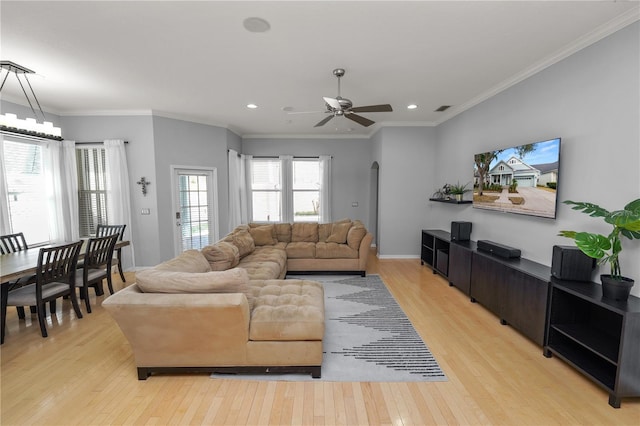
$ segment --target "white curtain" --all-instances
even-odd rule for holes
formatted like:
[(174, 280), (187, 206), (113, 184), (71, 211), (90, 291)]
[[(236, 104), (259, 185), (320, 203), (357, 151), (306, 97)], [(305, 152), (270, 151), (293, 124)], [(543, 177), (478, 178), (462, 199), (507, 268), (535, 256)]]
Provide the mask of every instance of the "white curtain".
[(247, 224), (249, 221), (247, 205), (247, 191), (245, 165), (246, 160), (244, 155), (240, 155), (234, 150), (230, 149), (228, 153), (229, 181), (229, 232), (241, 224)]
[(281, 176), (282, 182), (281, 195), (282, 217), (280, 221), (294, 223), (293, 198), (293, 155), (281, 155), (279, 158), (281, 162)]
[(6, 176), (4, 146), (4, 138), (2, 134), (0, 134), (0, 202), (0, 235), (4, 235), (12, 233), (11, 232), (9, 210), (9, 202)]
[(123, 249), (123, 268), (135, 266), (134, 250), (133, 250), (131, 209), (129, 183), (129, 179), (126, 156), (125, 145), (124, 140), (104, 140), (106, 163), (106, 183), (107, 213), (110, 225), (117, 225), (126, 224), (124, 239), (130, 241), (131, 245)]
[(75, 147), (75, 141), (51, 141), (46, 144), (45, 171), (47, 186), (50, 242), (61, 242), (76, 241), (80, 239), (79, 232), (79, 224), (78, 201), (77, 197), (78, 189)]
[(245, 214), (247, 216), (242, 219), (247, 221), (242, 223), (248, 223), (253, 220), (252, 187), (252, 165), (253, 155), (242, 155), (242, 163), (244, 167), (243, 173), (244, 181), (244, 196), (240, 202), (245, 204), (242, 206), (242, 210)]
[(320, 190), (320, 208), (319, 223), (328, 223), (332, 221), (331, 216), (331, 156), (323, 155), (319, 156), (320, 164), (320, 179), (321, 183)]

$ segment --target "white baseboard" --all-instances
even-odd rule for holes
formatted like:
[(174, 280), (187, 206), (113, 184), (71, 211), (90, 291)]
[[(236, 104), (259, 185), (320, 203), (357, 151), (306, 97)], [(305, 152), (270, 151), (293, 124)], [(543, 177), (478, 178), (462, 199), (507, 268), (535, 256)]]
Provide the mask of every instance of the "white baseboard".
[(385, 255), (377, 254), (378, 259), (420, 259), (420, 255)]

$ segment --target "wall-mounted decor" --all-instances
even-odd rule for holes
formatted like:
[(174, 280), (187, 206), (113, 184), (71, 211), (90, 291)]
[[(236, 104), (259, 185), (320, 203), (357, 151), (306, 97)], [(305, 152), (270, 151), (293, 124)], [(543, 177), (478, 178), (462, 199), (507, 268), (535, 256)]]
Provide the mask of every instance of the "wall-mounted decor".
[(141, 188), (143, 196), (146, 196), (147, 192), (147, 186), (151, 184), (151, 182), (147, 181), (145, 177), (143, 175), (137, 183), (139, 185), (141, 185)]

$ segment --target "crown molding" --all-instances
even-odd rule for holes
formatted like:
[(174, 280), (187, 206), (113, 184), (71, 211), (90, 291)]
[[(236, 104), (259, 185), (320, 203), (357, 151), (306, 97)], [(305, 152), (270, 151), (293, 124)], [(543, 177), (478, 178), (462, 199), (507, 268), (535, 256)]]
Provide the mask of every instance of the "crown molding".
[(507, 79), (474, 98), (463, 104), (454, 106), (446, 112), (442, 119), (435, 122), (436, 126), (446, 121), (515, 85), (587, 47), (640, 20), (640, 5), (631, 9), (572, 42), (549, 56)]

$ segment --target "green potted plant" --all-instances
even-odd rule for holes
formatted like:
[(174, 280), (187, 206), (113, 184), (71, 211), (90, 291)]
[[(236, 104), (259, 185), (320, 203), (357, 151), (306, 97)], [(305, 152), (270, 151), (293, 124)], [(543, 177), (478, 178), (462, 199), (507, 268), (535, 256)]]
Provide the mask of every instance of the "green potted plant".
[(604, 221), (614, 227), (608, 236), (594, 233), (570, 231), (560, 231), (558, 235), (573, 239), (579, 249), (589, 257), (598, 259), (598, 264), (610, 263), (610, 274), (601, 275), (604, 297), (616, 300), (626, 300), (634, 283), (632, 279), (622, 276), (619, 256), (622, 250), (621, 238), (625, 237), (631, 240), (640, 239), (640, 198), (627, 204), (622, 210), (609, 211), (595, 204), (584, 202), (564, 201), (565, 204), (573, 205), (572, 209), (585, 213), (592, 217), (602, 217)]
[(466, 187), (470, 184), (469, 183), (462, 185), (461, 186), (458, 181), (458, 183), (449, 185), (449, 193), (455, 196), (456, 200), (458, 201), (462, 201), (464, 194), (472, 191), (473, 190)]

